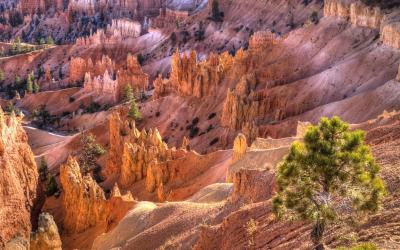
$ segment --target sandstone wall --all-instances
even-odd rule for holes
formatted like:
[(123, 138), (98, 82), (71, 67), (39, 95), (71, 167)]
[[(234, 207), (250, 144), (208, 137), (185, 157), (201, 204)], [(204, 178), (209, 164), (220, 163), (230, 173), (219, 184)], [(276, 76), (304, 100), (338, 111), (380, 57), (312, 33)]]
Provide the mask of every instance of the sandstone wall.
[(75, 82), (79, 82), (83, 80), (83, 93), (93, 95), (99, 102), (106, 103), (115, 103), (122, 100), (124, 88), (129, 84), (135, 93), (139, 93), (140, 91), (144, 91), (148, 88), (149, 80), (149, 76), (145, 73), (144, 73), (135, 56), (128, 54), (125, 64), (118, 65), (107, 56), (103, 56), (102, 59), (93, 63), (92, 59), (74, 58), (71, 59), (70, 68), (70, 81)]
[(246, 152), (248, 147), (246, 136), (240, 133), (235, 139), (234, 141), (233, 150), (232, 163), (233, 163), (241, 159)]
[(336, 17), (349, 18), (352, 24), (357, 26), (370, 28), (380, 30), (380, 38), (385, 45), (398, 49), (400, 49), (400, 22), (399, 18), (400, 14), (400, 10), (396, 9), (392, 9), (386, 13), (378, 7), (369, 7), (359, 1), (353, 0), (329, 0), (325, 1), (324, 10), (324, 16), (332, 16)]
[(38, 185), (38, 175), (37, 168), (32, 151), (28, 144), (28, 138), (17, 117), (12, 112), (11, 116), (6, 116), (0, 108), (0, 202), (1, 206), (0, 219), (0, 249), (7, 242), (17, 236), (21, 236), (28, 240), (31, 229), (31, 211), (36, 198)]
[(396, 77), (397, 81), (399, 81), (400, 83), (400, 64), (399, 67), (399, 71), (398, 69), (397, 79)]
[(191, 50), (188, 56), (185, 52), (182, 57), (178, 49), (172, 57), (171, 64), (171, 76), (169, 81), (163, 81), (159, 78), (155, 84), (155, 90), (156, 96), (160, 96), (166, 94), (167, 91), (171, 91), (181, 96), (192, 96), (200, 98), (204, 96), (207, 96), (217, 92), (218, 87), (225, 72), (229, 70), (233, 62), (233, 58), (226, 53), (219, 56), (214, 54), (210, 54), (207, 60), (199, 62), (197, 58), (197, 53)]
[(392, 23), (384, 24), (381, 32), (381, 39), (385, 45), (398, 49), (400, 49), (400, 22), (394, 22)]
[(63, 228), (68, 232), (83, 232), (88, 228), (94, 226), (100, 222), (105, 221), (106, 215), (106, 200), (103, 191), (90, 176), (82, 176), (79, 165), (74, 158), (70, 157), (66, 163), (60, 167), (60, 181), (63, 189), (62, 198), (62, 206), (64, 218), (63, 223)]

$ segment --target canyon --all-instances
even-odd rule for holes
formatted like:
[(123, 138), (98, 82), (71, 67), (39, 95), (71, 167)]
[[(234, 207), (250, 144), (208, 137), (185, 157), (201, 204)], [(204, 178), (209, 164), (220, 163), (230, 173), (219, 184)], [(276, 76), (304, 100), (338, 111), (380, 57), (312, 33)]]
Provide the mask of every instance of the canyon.
[(344, 223), (331, 224), (325, 231), (324, 244), (328, 249), (345, 248), (368, 242), (380, 249), (399, 249), (399, 196), (400, 56), (400, 3), (393, 1), (388, 4), (357, 0), (294, 1), (220, 0), (216, 1), (182, 0), (99, 0), (8, 0), (0, 4), (0, 169), (0, 249), (302, 249), (313, 249), (309, 234), (313, 226), (307, 220), (278, 220), (273, 211), (273, 198), (279, 189), (279, 168), (294, 143), (303, 143), (307, 130), (323, 117), (338, 116), (349, 124), (351, 130), (365, 130), (365, 141), (381, 169), (380, 175), (386, 183), (388, 192), (379, 211), (358, 221), (356, 226)]

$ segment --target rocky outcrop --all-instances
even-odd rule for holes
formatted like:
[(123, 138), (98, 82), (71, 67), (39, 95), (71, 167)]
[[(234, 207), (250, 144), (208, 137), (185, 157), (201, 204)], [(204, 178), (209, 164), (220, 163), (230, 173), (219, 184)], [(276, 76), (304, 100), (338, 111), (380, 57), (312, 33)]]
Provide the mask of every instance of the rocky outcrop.
[(62, 244), (56, 223), (55, 223), (53, 218), (50, 214), (46, 213), (42, 213), (39, 217), (38, 224), (38, 229), (31, 234), (30, 245), (30, 250), (62, 250)]
[(378, 7), (369, 7), (364, 4), (360, 2), (356, 2), (351, 4), (350, 11), (350, 17), (352, 24), (359, 26), (362, 26), (376, 29), (380, 29), (382, 18), (383, 20), (383, 14), (382, 10)]
[(18, 236), (28, 239), (31, 231), (31, 212), (34, 205), (37, 194), (38, 182), (38, 175), (37, 168), (32, 151), (28, 144), (28, 138), (19, 121), (15, 114), (5, 115), (0, 107), (0, 202), (0, 229), (0, 248), (3, 248), (5, 243)]
[(86, 231), (84, 230), (106, 220), (106, 199), (103, 191), (93, 179), (89, 176), (81, 176), (80, 167), (77, 162), (73, 157), (69, 157), (68, 162), (60, 167), (60, 181), (63, 189), (62, 198), (62, 208), (64, 216), (63, 227), (67, 232), (74, 233)]
[(46, 11), (51, 8), (53, 8), (60, 11), (63, 10), (64, 6), (64, 1), (62, 0), (22, 0), (19, 4), (19, 9), (21, 10), (23, 14), (42, 14)]
[(383, 11), (378, 7), (371, 7), (366, 5), (359, 1), (347, 0), (330, 0), (325, 2), (324, 7), (324, 16), (333, 16), (345, 18), (349, 18), (354, 25), (376, 29), (380, 29), (381, 23), (384, 16)]
[(349, 0), (326, 0), (324, 3), (324, 16), (331, 16), (347, 18), (350, 17), (350, 5), (351, 1)]
[(268, 170), (261, 171), (259, 170), (250, 170), (242, 169), (234, 174), (233, 178), (234, 190), (232, 195), (232, 199), (234, 202), (240, 200), (246, 202), (252, 202), (252, 203), (270, 199), (275, 192), (275, 175), (272, 171)]
[(397, 81), (399, 81), (400, 83), (400, 64), (399, 67), (399, 71), (398, 69), (397, 79), (396, 77)]
[(187, 11), (172, 10), (168, 8), (161, 8), (157, 17), (152, 20), (152, 26), (159, 28), (165, 29), (166, 28), (172, 28), (176, 27), (176, 24), (185, 21), (189, 16), (189, 12)]
[(93, 46), (100, 45), (104, 46), (105, 45), (109, 46), (120, 45), (126, 39), (131, 38), (135, 38), (140, 36), (144, 28), (139, 22), (126, 19), (113, 19), (111, 23), (104, 29), (99, 29), (93, 34), (89, 36), (77, 38), (75, 44), (78, 46)]
[(400, 23), (398, 18), (400, 11), (396, 9), (390, 10), (386, 13), (377, 6), (373, 7), (368, 6), (359, 1), (347, 0), (327, 0), (324, 5), (324, 16), (332, 16), (336, 17), (349, 18), (352, 24), (357, 26), (370, 28), (379, 30), (381, 39), (384, 44), (393, 48), (400, 49)]
[(102, 103), (106, 103), (113, 104), (117, 103), (119, 95), (119, 91), (118, 84), (117, 80), (113, 80), (107, 70), (106, 70), (102, 76), (91, 77), (90, 73), (88, 72), (85, 74), (83, 91), (90, 94), (95, 97), (97, 102)]
[(234, 141), (233, 149), (232, 162), (233, 163), (241, 159), (246, 152), (248, 147), (247, 143), (246, 136), (240, 133), (241, 134), (238, 134)]
[(163, 96), (167, 91), (171, 91), (181, 96), (192, 96), (200, 98), (204, 96), (207, 96), (217, 92), (218, 87), (225, 72), (228, 71), (232, 64), (233, 59), (229, 54), (225, 53), (219, 56), (214, 54), (210, 54), (207, 60), (199, 62), (197, 58), (197, 53), (191, 50), (188, 56), (185, 52), (182, 58), (178, 49), (172, 57), (171, 66), (171, 76), (169, 81), (164, 82), (158, 79), (155, 84), (157, 96)]
[(129, 84), (135, 93), (146, 90), (148, 87), (149, 79), (148, 75), (144, 73), (140, 65), (137, 60), (138, 59), (129, 53), (126, 60), (126, 64), (118, 65), (107, 56), (103, 56), (102, 59), (94, 63), (90, 58), (86, 60), (82, 58), (72, 58), (70, 65), (70, 81), (75, 82), (83, 81), (84, 88), (83, 89), (83, 94), (89, 94), (104, 103), (115, 103), (122, 100), (124, 88)]
[[(173, 150), (168, 148), (168, 147), (163, 141), (157, 129), (153, 130), (151, 129), (147, 132), (144, 130), (140, 132), (134, 127), (131, 132), (131, 136), (128, 142), (125, 143), (123, 152), (121, 170), (119, 181), (120, 187), (127, 188), (137, 181), (142, 179), (147, 176), (148, 179), (159, 174), (155, 173), (159, 170), (157, 164), (173, 159)], [(148, 191), (153, 192), (155, 188), (155, 184), (151, 184), (153, 180), (146, 180), (146, 186)], [(150, 173), (150, 177), (146, 175)]]
[[(241, 130), (251, 141), (257, 137), (257, 127), (254, 123), (260, 115), (264, 115), (267, 111), (268, 106), (266, 105), (264, 95), (255, 92), (257, 84), (257, 80), (254, 74), (249, 74), (242, 77), (240, 81), (236, 86), (234, 90), (228, 90), (224, 103), (221, 118), (222, 125), (236, 130)], [(277, 114), (275, 119), (281, 119), (281, 115)]]
[(390, 23), (383, 25), (383, 27), (381, 31), (381, 39), (384, 44), (388, 46), (393, 48), (400, 49), (400, 22), (392, 22), (394, 23)]

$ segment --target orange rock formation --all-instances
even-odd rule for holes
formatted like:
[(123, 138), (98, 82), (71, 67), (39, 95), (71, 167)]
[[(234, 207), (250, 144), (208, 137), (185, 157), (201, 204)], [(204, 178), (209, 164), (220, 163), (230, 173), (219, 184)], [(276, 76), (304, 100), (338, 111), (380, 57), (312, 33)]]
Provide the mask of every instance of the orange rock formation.
[(37, 193), (38, 183), (38, 175), (37, 168), (32, 151), (28, 144), (28, 138), (17, 117), (13, 112), (10, 116), (6, 116), (0, 108), (0, 202), (1, 206), (0, 221), (0, 249), (7, 242), (17, 236), (21, 236), (28, 239), (31, 231), (31, 211), (34, 204)]
[(106, 200), (103, 191), (90, 176), (82, 176), (79, 165), (75, 159), (69, 156), (68, 162), (60, 167), (60, 181), (63, 188), (62, 206), (64, 215), (63, 228), (69, 232), (83, 232), (88, 228), (96, 225), (100, 222), (105, 221), (106, 215), (105, 211)]

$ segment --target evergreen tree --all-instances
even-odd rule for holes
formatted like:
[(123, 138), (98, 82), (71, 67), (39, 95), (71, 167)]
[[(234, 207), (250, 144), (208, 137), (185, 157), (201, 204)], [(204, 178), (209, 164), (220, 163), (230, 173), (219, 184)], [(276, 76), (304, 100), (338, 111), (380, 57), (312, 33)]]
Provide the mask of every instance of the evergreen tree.
[(135, 98), (132, 98), (130, 104), (130, 109), (128, 113), (128, 118), (138, 121), (141, 120), (142, 117), (136, 102)]
[(48, 166), (46, 161), (44, 157), (42, 156), (40, 161), (39, 172), (40, 177), (41, 181), (45, 181), (47, 179), (48, 171)]
[(54, 43), (54, 38), (53, 40), (52, 36), (48, 36), (47, 39), (46, 43), (49, 45), (53, 45)]
[(79, 158), (79, 162), (81, 169), (83, 173), (87, 173), (97, 167), (97, 163), (96, 162), (99, 157), (106, 153), (105, 149), (100, 145), (101, 144), (96, 143), (96, 139), (94, 135), (92, 134), (84, 134), (81, 139), (82, 150)]
[(1, 68), (0, 71), (0, 82), (1, 84), (4, 80), (5, 79), (3, 70)]
[(26, 84), (25, 90), (29, 93), (32, 93), (33, 91), (33, 82), (31, 74), (29, 74), (27, 79)]
[(59, 191), (58, 187), (57, 182), (54, 175), (50, 174), (47, 177), (46, 190), (46, 194), (47, 196), (51, 196), (58, 192)]
[(15, 76), (14, 86), (18, 88), (19, 86), (20, 88), (21, 82), (21, 78), (19, 76)]
[[(304, 142), (295, 142), (291, 147), (288, 155), (278, 168), (277, 177), (278, 192), (273, 200), (273, 209), (276, 215), (280, 218), (285, 215), (294, 218), (306, 220), (314, 224), (311, 234), (315, 249), (324, 249), (322, 241), (325, 227), (331, 222), (367, 212), (375, 212), (379, 209), (381, 201), (386, 191), (384, 183), (379, 176), (380, 169), (373, 157), (368, 146), (364, 142), (364, 131), (350, 131), (349, 126), (337, 117), (331, 119), (322, 118), (318, 126), (313, 126), (308, 129), (305, 135)], [(350, 209), (342, 209), (344, 205)], [(351, 211), (345, 215), (344, 211)]]
[(133, 90), (130, 84), (128, 84), (124, 87), (124, 91), (123, 100), (124, 102), (128, 102), (132, 100), (133, 98), (134, 100)]
[(35, 80), (33, 86), (33, 91), (34, 93), (38, 93), (40, 91), (40, 87), (37, 80)]

